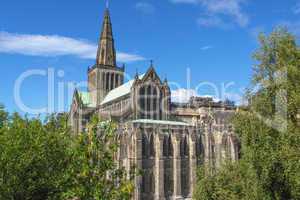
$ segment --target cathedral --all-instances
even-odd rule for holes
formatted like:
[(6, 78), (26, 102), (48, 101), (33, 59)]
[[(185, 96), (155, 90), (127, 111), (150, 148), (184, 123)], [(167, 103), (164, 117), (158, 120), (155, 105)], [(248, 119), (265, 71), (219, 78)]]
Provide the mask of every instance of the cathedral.
[(167, 80), (162, 80), (156, 72), (152, 63), (144, 74), (136, 74), (133, 80), (124, 83), (125, 66), (117, 66), (112, 26), (109, 10), (105, 9), (102, 30), (98, 46), (96, 61), (94, 65), (88, 68), (88, 91), (75, 90), (69, 115), (69, 122), (75, 134), (83, 131), (91, 116), (97, 114), (101, 119), (114, 120), (118, 125), (118, 135), (119, 148), (116, 158), (118, 165), (124, 167), (128, 172), (132, 169), (141, 170), (142, 174), (134, 178), (135, 189), (132, 200), (159, 200), (192, 199), (193, 189), (196, 182), (196, 175), (197, 167), (203, 165), (207, 166), (211, 169), (215, 169), (227, 160), (236, 161), (239, 157), (239, 143), (234, 133), (230, 120), (236, 111), (235, 105), (229, 101), (217, 102), (208, 97), (191, 97), (187, 103), (177, 103), (171, 101), (171, 91)]

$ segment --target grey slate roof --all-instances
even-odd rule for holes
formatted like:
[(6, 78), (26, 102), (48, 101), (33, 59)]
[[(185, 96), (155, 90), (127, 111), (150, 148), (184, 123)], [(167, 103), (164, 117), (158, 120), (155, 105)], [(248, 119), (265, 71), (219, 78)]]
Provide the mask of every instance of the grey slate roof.
[(79, 91), (78, 90), (79, 97), (84, 106), (89, 107), (96, 107), (92, 101), (91, 96), (90, 98), (90, 94), (89, 92)]
[[(101, 105), (103, 105), (112, 101), (116, 99), (126, 95), (130, 93), (131, 88), (135, 80), (133, 79), (126, 83), (114, 89), (109, 92), (101, 103)], [(142, 79), (144, 76), (144, 74), (143, 74), (139, 76), (139, 79)]]
[(145, 119), (139, 119), (137, 120), (133, 120), (132, 123), (137, 123), (152, 124), (168, 125), (186, 126), (192, 126), (189, 124), (184, 122), (174, 121), (159, 120)]

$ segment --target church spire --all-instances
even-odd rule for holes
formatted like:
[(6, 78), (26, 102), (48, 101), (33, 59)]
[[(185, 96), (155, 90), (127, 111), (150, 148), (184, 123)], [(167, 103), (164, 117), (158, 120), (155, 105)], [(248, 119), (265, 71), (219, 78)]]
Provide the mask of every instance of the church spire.
[(97, 65), (106, 65), (114, 67), (116, 66), (116, 55), (112, 30), (112, 26), (111, 22), (110, 15), (108, 8), (106, 8), (103, 22), (101, 35), (98, 47), (96, 62)]

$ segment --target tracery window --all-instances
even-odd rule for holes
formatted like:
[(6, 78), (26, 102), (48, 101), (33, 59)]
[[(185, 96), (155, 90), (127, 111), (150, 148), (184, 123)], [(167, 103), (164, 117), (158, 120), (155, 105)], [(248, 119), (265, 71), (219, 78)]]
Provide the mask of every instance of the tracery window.
[(161, 119), (160, 110), (161, 105), (160, 104), (160, 95), (159, 90), (157, 86), (149, 85), (144, 85), (146, 86), (142, 86), (139, 90), (139, 104), (138, 108), (139, 116), (143, 119), (154, 119), (156, 120)]

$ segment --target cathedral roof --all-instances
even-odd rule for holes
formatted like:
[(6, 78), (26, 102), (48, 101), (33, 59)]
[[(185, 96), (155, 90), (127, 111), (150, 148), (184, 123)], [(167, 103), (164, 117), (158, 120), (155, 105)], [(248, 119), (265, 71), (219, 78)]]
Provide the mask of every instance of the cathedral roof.
[(176, 121), (172, 121), (160, 120), (144, 119), (140, 119), (132, 121), (132, 123), (136, 123), (151, 124), (169, 125), (182, 126), (192, 126), (189, 124), (184, 122)]
[[(135, 80), (134, 78), (126, 83), (114, 89), (109, 92), (101, 103), (101, 105), (103, 105), (116, 99), (126, 95), (130, 93), (131, 88)], [(139, 79), (141, 79), (143, 78), (145, 74), (143, 74), (139, 76)]]
[(95, 105), (93, 105), (92, 100), (90, 96), (90, 93), (88, 92), (78, 91), (78, 94), (81, 101), (84, 106), (89, 107), (95, 107)]

